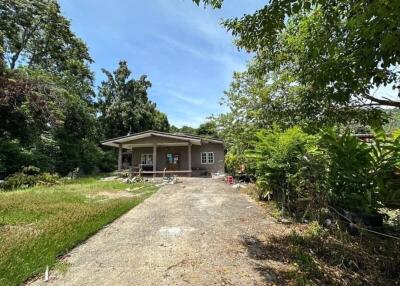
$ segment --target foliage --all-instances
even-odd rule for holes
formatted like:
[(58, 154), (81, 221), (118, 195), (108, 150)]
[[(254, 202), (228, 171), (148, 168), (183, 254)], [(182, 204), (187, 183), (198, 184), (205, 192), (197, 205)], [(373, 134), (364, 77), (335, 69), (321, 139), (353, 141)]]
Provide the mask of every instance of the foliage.
[(321, 143), (327, 154), (329, 159), (329, 183), (331, 194), (331, 199), (335, 205), (339, 205), (346, 209), (354, 211), (369, 211), (376, 209), (377, 197), (377, 193), (375, 187), (372, 183), (370, 171), (372, 167), (372, 159), (369, 146), (347, 132), (340, 136), (334, 133), (334, 130), (323, 134)]
[[(274, 121), (285, 128), (300, 124), (307, 131), (314, 133), (321, 127), (343, 124), (379, 125), (386, 122), (386, 114), (378, 107), (385, 106), (400, 107), (398, 98), (384, 98), (371, 92), (385, 86), (391, 86), (394, 90), (398, 88), (400, 77), (399, 63), (400, 51), (395, 43), (398, 36), (399, 25), (395, 15), (400, 8), (396, 1), (379, 0), (371, 2), (359, 0), (343, 1), (273, 0), (254, 13), (238, 18), (225, 20), (223, 24), (236, 38), (238, 47), (257, 53), (247, 71), (238, 76), (234, 76), (234, 83), (243, 87), (236, 93), (238, 97), (229, 97), (229, 101), (235, 104), (243, 104), (243, 108), (253, 112), (253, 119), (265, 128)], [(223, 1), (201, 1), (219, 9)]]
[(372, 169), (370, 172), (374, 179), (374, 184), (375, 184), (379, 194), (379, 201), (382, 206), (392, 208), (400, 208), (400, 129), (396, 129), (390, 137), (386, 135), (383, 129), (381, 129), (376, 131), (376, 137), (371, 146), (370, 144), (372, 161)]
[(69, 21), (61, 13), (60, 7), (57, 1), (53, 0), (15, 0), (13, 1), (2, 1), (0, 5), (0, 29), (2, 37), (2, 46), (4, 61), (11, 70), (15, 69), (19, 66), (25, 66), (31, 69), (37, 69), (44, 70), (56, 76), (59, 76), (64, 86), (72, 92), (80, 94), (83, 99), (88, 99), (93, 94), (91, 88), (93, 77), (88, 65), (92, 62), (88, 49), (81, 39), (77, 38), (71, 30)]
[[(0, 31), (2, 36), (0, 60), (0, 122), (0, 167), (1, 177), (19, 171), (23, 166), (34, 165), (47, 172), (59, 171), (62, 175), (77, 167), (89, 172), (94, 169), (96, 162), (93, 158), (99, 151), (97, 144), (99, 139), (97, 135), (96, 112), (92, 107), (92, 74), (88, 66), (91, 61), (86, 45), (70, 31), (70, 22), (61, 15), (59, 4), (55, 1), (5, 1), (0, 4)], [(64, 156), (69, 152), (77, 151), (84, 154), (77, 161), (76, 156)], [(84, 146), (89, 146), (86, 150), (82, 150)], [(64, 149), (67, 144), (69, 149)]]
[(320, 211), (328, 206), (333, 206), (354, 212), (369, 213), (375, 213), (380, 207), (389, 207), (396, 208), (400, 207), (399, 177), (400, 137), (386, 137), (383, 131), (376, 133), (376, 139), (371, 143), (363, 142), (349, 132), (338, 134), (332, 129), (325, 130), (316, 136), (306, 134), (300, 128), (296, 127), (281, 131), (275, 127), (273, 130), (268, 131), (264, 130), (257, 133), (257, 139), (252, 150), (247, 152), (247, 156), (255, 162), (256, 173), (258, 177), (257, 184), (260, 194), (260, 198), (273, 198), (282, 204), (282, 209), (306, 216), (320, 217)]
[[(347, 1), (305, 0), (273, 0), (252, 14), (245, 15), (241, 18), (228, 19), (222, 24), (238, 38), (236, 42), (238, 46), (257, 53), (269, 71), (285, 67), (299, 72), (294, 74), (298, 83), (306, 86), (311, 85), (308, 95), (312, 101), (322, 96), (325, 100), (337, 103), (345, 102), (349, 103), (353, 98), (361, 98), (379, 105), (400, 106), (400, 102), (395, 100), (376, 97), (370, 94), (370, 89), (378, 86), (390, 84), (395, 88), (398, 84), (400, 75), (399, 70), (395, 68), (400, 62), (400, 50), (396, 44), (396, 40), (399, 35), (399, 24), (396, 20), (400, 7), (396, 1), (379, 0), (371, 2), (360, 0)], [(221, 6), (222, 1), (202, 1), (217, 8)]]
[(105, 137), (109, 138), (127, 135), (129, 133), (141, 132), (147, 130), (160, 128), (161, 131), (170, 129), (166, 116), (161, 113), (156, 109), (156, 105), (148, 99), (147, 90), (152, 85), (143, 74), (138, 80), (129, 79), (131, 72), (128, 68), (126, 61), (120, 61), (117, 69), (112, 73), (103, 68), (103, 73), (107, 76), (107, 80), (102, 82), (99, 92), (99, 107), (101, 114), (99, 119), (104, 130)]
[[(127, 188), (128, 184), (118, 181), (102, 181), (98, 178), (89, 177), (50, 187), (43, 186), (21, 191), (15, 191), (7, 193), (0, 193), (0, 285), (19, 285), (28, 278), (44, 271), (46, 265), (51, 266), (56, 262), (58, 257), (62, 255), (135, 206), (156, 191), (155, 186), (138, 184), (141, 194), (132, 193), (131, 197), (120, 197), (117, 193)], [(114, 195), (105, 199), (104, 195), (105, 191)]]
[(262, 193), (271, 193), (276, 200), (282, 202), (282, 208), (291, 208), (300, 195), (295, 192), (296, 188), (290, 178), (297, 173), (301, 161), (308, 148), (313, 145), (315, 138), (305, 133), (298, 127), (294, 127), (282, 132), (276, 128), (270, 131), (262, 130), (256, 134), (258, 141), (255, 143), (254, 150), (248, 152), (248, 156), (256, 162), (256, 171), (258, 178), (258, 184), (262, 189)]
[(400, 110), (398, 109), (392, 109), (388, 111), (387, 110), (388, 116), (388, 123), (384, 126), (385, 132), (389, 133), (390, 134), (395, 131), (399, 129), (400, 129)]
[[(0, 151), (0, 159), (3, 170), (6, 174), (12, 173), (27, 165), (35, 165), (46, 171), (58, 171), (62, 174), (67, 173), (77, 167), (81, 167), (89, 173), (97, 163), (93, 160), (88, 160), (99, 152), (98, 147), (93, 143), (98, 141), (95, 112), (84, 99), (69, 93), (59, 82), (58, 79), (49, 74), (42, 71), (36, 71), (25, 69), (17, 69), (12, 71), (5, 71), (4, 76), (3, 96), (0, 101), (1, 118), (4, 123), (0, 128), (1, 137), (0, 144), (4, 147)], [(66, 156), (72, 152), (77, 152), (77, 156)], [(19, 84), (23, 85), (24, 89), (17, 88)], [(83, 150), (87, 146), (92, 147)], [(88, 152), (92, 153), (89, 158)]]
[(185, 126), (185, 125), (180, 128), (177, 127), (173, 125), (170, 128), (170, 132), (177, 133), (182, 133), (192, 135), (197, 135), (197, 129), (189, 126)]
[(214, 121), (211, 120), (201, 124), (200, 125), (197, 129), (197, 135), (214, 138), (218, 138), (219, 133), (218, 132), (217, 125), (215, 121)]
[(48, 173), (41, 173), (39, 168), (32, 166), (28, 166), (23, 168), (21, 172), (15, 173), (7, 177), (4, 182), (0, 187), (8, 191), (16, 189), (24, 189), (33, 187), (37, 185), (44, 185), (48, 186), (53, 185), (59, 183), (59, 177), (56, 175)]
[(169, 131), (175, 133), (180, 133), (192, 135), (196, 135), (204, 137), (217, 138), (219, 137), (219, 133), (218, 129), (217, 124), (214, 120), (209, 120), (199, 125), (199, 127), (197, 128), (186, 126), (185, 125), (180, 128), (179, 128), (175, 126), (174, 125), (170, 126)]
[(99, 167), (100, 171), (105, 172), (111, 172), (117, 169), (117, 155), (115, 151), (116, 150), (105, 150), (107, 151), (102, 151), (99, 163)]
[(247, 158), (244, 154), (239, 154), (232, 152), (228, 152), (225, 156), (225, 165), (226, 171), (234, 176), (235, 176), (239, 174), (244, 171), (245, 171), (247, 165), (247, 169), (248, 168), (250, 164), (249, 165)]
[(398, 176), (397, 172), (399, 167), (400, 142), (399, 138), (387, 138), (383, 131), (376, 133), (376, 138), (373, 143), (369, 144), (362, 142), (347, 132), (339, 136), (331, 130), (322, 134), (321, 143), (322, 149), (325, 151), (329, 159), (328, 183), (330, 188), (331, 202), (348, 210), (366, 212), (375, 212), (378, 207), (387, 206), (400, 206), (400, 194), (394, 182)]
[(126, 62), (122, 62), (115, 75), (104, 71), (108, 78), (102, 85), (99, 92), (99, 101), (94, 101), (93, 76), (88, 65), (92, 62), (87, 46), (71, 31), (70, 22), (62, 14), (57, 0), (17, 0), (0, 2), (0, 123), (0, 178), (19, 171), (23, 166), (34, 165), (46, 172), (55, 172), (65, 175), (75, 170), (85, 173), (91, 173), (100, 170), (110, 170), (115, 164), (108, 153), (98, 148), (98, 143), (105, 136), (112, 137), (149, 129), (166, 131), (170, 128), (166, 115), (157, 110), (155, 104), (147, 99), (147, 88), (151, 85), (144, 75), (140, 80), (130, 80)]

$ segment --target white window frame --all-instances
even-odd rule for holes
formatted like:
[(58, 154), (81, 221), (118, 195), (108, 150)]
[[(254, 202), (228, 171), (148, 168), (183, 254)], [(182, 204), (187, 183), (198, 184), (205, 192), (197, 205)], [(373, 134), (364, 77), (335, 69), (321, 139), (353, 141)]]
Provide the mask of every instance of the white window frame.
[[(215, 162), (215, 153), (213, 152), (201, 152), (201, 156), (200, 161), (201, 159), (201, 164), (214, 164)], [(205, 154), (205, 163), (203, 160), (203, 154)]]
[(141, 159), (140, 161), (142, 166), (153, 166), (153, 154), (149, 153), (142, 153), (141, 155)]

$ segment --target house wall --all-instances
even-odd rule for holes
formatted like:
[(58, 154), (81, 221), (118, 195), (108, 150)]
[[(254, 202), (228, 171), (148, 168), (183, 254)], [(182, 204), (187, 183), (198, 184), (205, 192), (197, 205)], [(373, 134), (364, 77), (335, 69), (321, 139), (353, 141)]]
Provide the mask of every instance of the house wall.
[[(224, 161), (224, 148), (223, 144), (217, 143), (204, 143), (200, 146), (194, 145), (192, 147), (192, 169), (198, 168), (201, 169), (205, 169), (209, 173), (224, 173), (225, 164)], [(201, 152), (214, 152), (214, 164), (201, 164)]]

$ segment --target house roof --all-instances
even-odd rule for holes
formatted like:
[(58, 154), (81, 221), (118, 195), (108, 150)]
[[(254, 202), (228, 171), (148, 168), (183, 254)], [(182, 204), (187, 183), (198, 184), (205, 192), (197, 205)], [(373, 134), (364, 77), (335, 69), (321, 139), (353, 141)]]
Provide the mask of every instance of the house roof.
[(133, 134), (114, 138), (106, 140), (101, 142), (102, 145), (114, 147), (119, 147), (119, 145), (128, 142), (136, 140), (150, 137), (154, 136), (180, 140), (191, 143), (195, 145), (200, 145), (203, 143), (218, 143), (223, 144), (223, 140), (214, 138), (209, 138), (181, 133), (170, 133), (158, 131), (150, 130)]

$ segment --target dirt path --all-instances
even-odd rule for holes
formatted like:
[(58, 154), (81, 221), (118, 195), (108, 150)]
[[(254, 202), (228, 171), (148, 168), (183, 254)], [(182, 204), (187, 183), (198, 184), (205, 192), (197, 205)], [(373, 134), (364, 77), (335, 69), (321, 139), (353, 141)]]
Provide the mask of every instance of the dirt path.
[(245, 243), (254, 243), (253, 239), (260, 236), (275, 223), (266, 217), (265, 211), (250, 198), (220, 181), (211, 179), (185, 178), (182, 183), (164, 186), (160, 191), (73, 250), (64, 261), (70, 266), (64, 274), (50, 272), (50, 282), (44, 283), (40, 280), (35, 281), (30, 285), (237, 285), (270, 285), (276, 278), (262, 267), (256, 253), (251, 253), (251, 248)]

